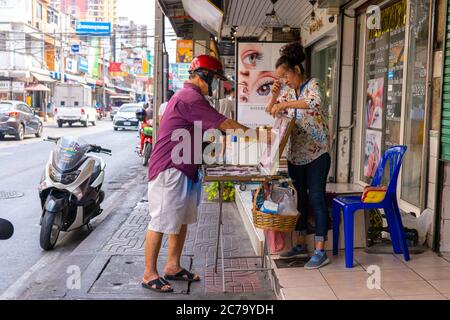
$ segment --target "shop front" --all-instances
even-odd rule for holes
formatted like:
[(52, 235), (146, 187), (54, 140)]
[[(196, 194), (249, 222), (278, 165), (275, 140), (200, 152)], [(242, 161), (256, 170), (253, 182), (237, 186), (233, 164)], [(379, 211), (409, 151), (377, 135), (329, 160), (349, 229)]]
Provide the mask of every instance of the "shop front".
[(364, 185), (369, 184), (385, 150), (395, 145), (406, 145), (408, 149), (405, 155), (398, 183), (399, 206), (404, 211), (419, 214), (427, 207), (428, 175), (427, 170), (428, 156), (427, 152), (428, 120), (429, 109), (427, 85), (430, 74), (430, 54), (429, 41), (431, 34), (430, 26), (431, 8), (431, 1), (386, 1), (378, 5), (380, 9), (380, 19), (367, 14), (369, 3), (357, 9), (357, 48), (355, 82), (358, 86), (356, 101), (356, 129), (354, 133), (356, 147), (353, 154), (355, 167), (353, 170), (355, 182)]
[(0, 80), (0, 100), (14, 100), (25, 101), (25, 82), (23, 81), (9, 80)]
[(301, 32), (301, 36), (302, 44), (308, 55), (308, 62), (307, 69), (310, 76), (321, 80), (324, 92), (326, 98), (324, 107), (326, 108), (328, 116), (328, 122), (330, 133), (330, 155), (332, 160), (329, 177), (329, 181), (336, 182), (336, 177), (337, 127), (336, 123), (337, 119), (337, 78), (337, 37), (338, 33), (337, 24), (337, 19), (329, 15), (325, 9), (316, 8), (314, 23), (308, 23)]

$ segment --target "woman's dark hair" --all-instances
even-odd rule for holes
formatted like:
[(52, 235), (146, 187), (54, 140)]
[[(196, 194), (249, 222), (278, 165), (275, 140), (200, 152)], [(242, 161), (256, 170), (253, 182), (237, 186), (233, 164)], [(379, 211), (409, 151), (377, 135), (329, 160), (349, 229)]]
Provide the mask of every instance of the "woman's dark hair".
[(276, 63), (276, 68), (283, 66), (287, 67), (289, 69), (294, 70), (296, 66), (299, 66), (302, 74), (306, 73), (302, 64), (305, 61), (306, 57), (303, 46), (298, 42), (293, 42), (283, 46), (280, 50), (280, 57)]

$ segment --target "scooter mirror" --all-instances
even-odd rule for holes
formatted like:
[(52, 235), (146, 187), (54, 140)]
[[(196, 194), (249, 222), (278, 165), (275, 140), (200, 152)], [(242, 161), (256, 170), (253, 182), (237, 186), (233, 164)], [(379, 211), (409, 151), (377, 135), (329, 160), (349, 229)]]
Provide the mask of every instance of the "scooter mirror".
[(0, 217), (0, 240), (6, 240), (12, 237), (12, 236), (14, 232), (14, 228), (12, 224), (8, 220), (2, 219)]

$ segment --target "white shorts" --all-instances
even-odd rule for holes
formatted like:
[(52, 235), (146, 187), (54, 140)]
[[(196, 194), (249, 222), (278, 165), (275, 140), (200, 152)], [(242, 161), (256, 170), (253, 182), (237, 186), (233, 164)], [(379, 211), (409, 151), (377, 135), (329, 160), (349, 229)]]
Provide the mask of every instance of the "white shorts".
[(170, 168), (162, 172), (153, 180), (149, 182), (148, 187), (149, 212), (151, 220), (148, 226), (148, 230), (166, 234), (179, 234), (182, 225), (196, 223), (201, 194), (201, 179), (195, 184), (180, 171), (174, 168)]

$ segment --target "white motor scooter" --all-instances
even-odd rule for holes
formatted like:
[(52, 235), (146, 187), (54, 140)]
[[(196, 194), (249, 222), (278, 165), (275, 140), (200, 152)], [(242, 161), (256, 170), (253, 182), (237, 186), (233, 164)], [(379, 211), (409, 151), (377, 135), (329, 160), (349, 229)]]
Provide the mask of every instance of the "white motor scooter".
[(41, 201), (42, 213), (41, 218), (40, 245), (45, 250), (53, 250), (61, 231), (67, 232), (72, 231), (86, 225), (90, 228), (89, 223), (93, 218), (101, 214), (102, 210), (99, 205), (104, 201), (105, 193), (101, 190), (104, 179), (105, 162), (99, 157), (95, 156), (89, 153), (102, 153), (111, 155), (111, 150), (105, 149), (99, 146), (89, 144), (82, 139), (77, 137), (49, 138), (45, 140), (57, 143), (49, 157), (39, 188), (39, 194)]

